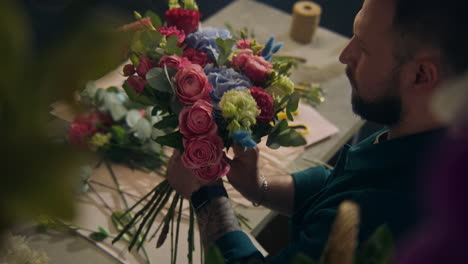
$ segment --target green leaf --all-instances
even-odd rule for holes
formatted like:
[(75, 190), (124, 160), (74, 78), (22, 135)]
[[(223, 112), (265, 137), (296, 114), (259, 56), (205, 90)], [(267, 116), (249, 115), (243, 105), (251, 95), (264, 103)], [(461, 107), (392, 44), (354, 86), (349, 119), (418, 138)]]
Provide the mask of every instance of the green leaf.
[(104, 228), (100, 226), (99, 227), (97, 232), (94, 232), (89, 235), (89, 237), (95, 241), (101, 242), (102, 241), (109, 237), (109, 232)]
[(178, 124), (178, 116), (176, 115), (171, 115), (164, 117), (163, 120), (162, 120), (154, 125), (154, 128), (161, 129), (173, 128), (173, 129), (177, 128)]
[(125, 130), (121, 127), (117, 125), (115, 125), (110, 128), (110, 132), (112, 133), (112, 139), (118, 142), (117, 143), (117, 144), (122, 145), (126, 143), (127, 139), (127, 135)]
[(220, 53), (217, 60), (217, 64), (220, 66), (221, 66), (225, 65), (232, 51), (233, 45), (237, 42), (233, 39), (227, 39), (217, 38), (216, 41), (217, 46), (220, 52)]
[(148, 55), (153, 52), (154, 52), (156, 48), (158, 48), (164, 36), (160, 33), (158, 31), (152, 30), (141, 30), (143, 31), (139, 31), (135, 32), (134, 37), (131, 43), (131, 50), (136, 53), (139, 54), (144, 55)]
[(288, 118), (288, 120), (293, 121), (294, 121), (294, 118), (292, 114), (288, 109), (286, 112), (286, 114)]
[(298, 132), (294, 129), (288, 128), (288, 129), (279, 134), (279, 135), (276, 142), (277, 143), (281, 146), (286, 147), (295, 147), (302, 146), (307, 144), (307, 142), (303, 136)]
[(156, 142), (164, 146), (167, 146), (183, 151), (183, 142), (182, 144), (183, 135), (179, 132), (181, 131), (176, 131), (176, 132), (163, 136), (156, 138)]
[(307, 142), (303, 136), (294, 129), (289, 128), (287, 120), (282, 120), (272, 129), (269, 135), (266, 145), (272, 149), (276, 149), (282, 146), (285, 147), (292, 147), (305, 145)]
[(167, 40), (166, 44), (166, 48), (170, 49), (173, 48), (177, 48), (178, 41), (178, 37), (175, 35), (170, 36)]
[(127, 81), (125, 81), (123, 85), (123, 87), (130, 100), (141, 104), (147, 106), (153, 106), (154, 104), (147, 96), (143, 94), (139, 94), (129, 85)]
[(224, 258), (221, 252), (218, 247), (210, 247), (205, 250), (205, 264), (223, 264), (224, 262)]
[(157, 68), (157, 67), (152, 69), (146, 74), (146, 78), (150, 86), (160, 92), (172, 93), (172, 88), (166, 76), (166, 74), (163, 68)]
[(150, 17), (151, 19), (151, 21), (155, 27), (156, 28), (158, 28), (162, 26), (163, 24), (161, 19), (158, 15), (153, 12), (149, 10), (145, 12), (144, 16), (146, 17)]
[(299, 106), (299, 102), (301, 97), (299, 93), (297, 92), (295, 92), (290, 95), (288, 103), (286, 108), (288, 112), (293, 112), (297, 111), (297, 110)]

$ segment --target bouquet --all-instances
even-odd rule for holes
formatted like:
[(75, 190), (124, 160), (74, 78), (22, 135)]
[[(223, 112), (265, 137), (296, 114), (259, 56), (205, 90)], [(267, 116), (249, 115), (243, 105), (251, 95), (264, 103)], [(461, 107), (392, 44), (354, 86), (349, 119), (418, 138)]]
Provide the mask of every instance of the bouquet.
[[(181, 150), (184, 165), (191, 170), (201, 183), (206, 183), (217, 180), (228, 173), (229, 169), (225, 150), (229, 149), (234, 143), (247, 147), (253, 147), (265, 137), (267, 146), (274, 149), (284, 146), (288, 147), (305, 145), (306, 141), (296, 129), (288, 125), (288, 120), (293, 120), (293, 112), (297, 110), (300, 94), (294, 91), (294, 84), (289, 77), (294, 63), (290, 61), (275, 61), (273, 55), (282, 48), (283, 43), (276, 43), (273, 36), (263, 45), (241, 33), (239, 39), (234, 39), (231, 31), (210, 27), (202, 27), (199, 21), (201, 17), (196, 4), (193, 0), (185, 0), (180, 3), (176, 1), (169, 1), (169, 9), (165, 13), (165, 22), (152, 12), (148, 12), (143, 16), (135, 12), (136, 22), (123, 26), (119, 30), (132, 35), (128, 51), (130, 63), (124, 66), (123, 73), (127, 78), (123, 86), (131, 102), (153, 109), (148, 114), (161, 119), (152, 126), (165, 134), (153, 138), (157, 144)], [(128, 210), (128, 214), (140, 204), (146, 203), (113, 241), (118, 240), (139, 222), (138, 230), (129, 246), (129, 251), (138, 243), (138, 249), (142, 246), (157, 216), (168, 203), (169, 208), (162, 222), (152, 236), (159, 232), (158, 247), (164, 242), (170, 228), (176, 230), (176, 242), (178, 239), (182, 200), (165, 180)], [(194, 213), (190, 206), (189, 262), (192, 263)], [(174, 262), (177, 254), (177, 241), (172, 255)], [(179, 213), (175, 224), (176, 209)], [(141, 234), (144, 239), (136, 240)]]
[(165, 132), (152, 127), (156, 123), (162, 119), (157, 115), (151, 115), (152, 107), (144, 107), (130, 101), (124, 91), (115, 87), (104, 89), (97, 89), (91, 81), (80, 95), (82, 104), (89, 106), (93, 109), (89, 113), (77, 116), (70, 126), (69, 135), (69, 141), (76, 146), (99, 153), (104, 160), (120, 163), (124, 163), (130, 167), (145, 170), (154, 170), (162, 166), (165, 159), (162, 146), (152, 140)]

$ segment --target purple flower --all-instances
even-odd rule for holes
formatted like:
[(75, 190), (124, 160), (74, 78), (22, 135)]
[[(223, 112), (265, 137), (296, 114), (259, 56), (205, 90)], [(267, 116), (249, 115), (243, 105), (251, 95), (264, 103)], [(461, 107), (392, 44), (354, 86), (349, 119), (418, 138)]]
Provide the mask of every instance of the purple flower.
[(229, 31), (225, 29), (220, 29), (212, 27), (202, 27), (198, 31), (188, 35), (186, 38), (186, 40), (190, 48), (191, 47), (200, 50), (206, 53), (213, 59), (219, 51), (216, 44), (216, 39), (219, 38), (223, 39), (227, 39), (232, 37)]
[(220, 68), (214, 68), (212, 64), (208, 64), (205, 69), (205, 72), (212, 87), (212, 91), (210, 92), (210, 96), (214, 105), (218, 105), (224, 93), (230, 90), (244, 90), (250, 88), (252, 84), (249, 79), (245, 76), (237, 72), (231, 68), (222, 67)]

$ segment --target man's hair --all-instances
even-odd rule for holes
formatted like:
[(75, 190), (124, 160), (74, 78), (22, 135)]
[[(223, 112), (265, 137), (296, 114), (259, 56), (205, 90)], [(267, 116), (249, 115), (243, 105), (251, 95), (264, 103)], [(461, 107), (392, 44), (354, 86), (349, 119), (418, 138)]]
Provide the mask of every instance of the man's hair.
[(443, 65), (447, 74), (456, 76), (468, 71), (468, 1), (464, 0), (394, 0), (395, 6), (395, 12), (393, 20), (393, 24), (394, 30), (401, 36), (399, 48), (395, 53), (403, 60), (411, 59), (412, 55), (421, 47), (426, 46), (434, 48), (440, 52)]

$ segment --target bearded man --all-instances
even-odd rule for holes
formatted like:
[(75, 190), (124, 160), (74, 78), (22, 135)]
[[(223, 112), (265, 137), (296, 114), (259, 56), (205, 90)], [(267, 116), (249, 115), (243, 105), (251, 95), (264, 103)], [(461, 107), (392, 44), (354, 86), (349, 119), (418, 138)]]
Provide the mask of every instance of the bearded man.
[[(354, 112), (364, 119), (385, 125), (386, 129), (375, 134), (355, 146), (344, 146), (334, 169), (316, 167), (287, 176), (264, 178), (257, 166), (258, 150), (242, 151), (240, 147), (235, 147), (235, 157), (231, 162), (231, 169), (228, 178), (232, 185), (249, 200), (291, 217), (291, 240), (289, 246), (268, 261), (272, 263), (287, 263), (300, 252), (317, 259), (320, 255), (326, 242), (339, 205), (347, 199), (360, 205), (361, 219), (359, 230), (359, 242), (365, 241), (379, 225), (387, 224), (397, 240), (405, 235), (420, 219), (417, 202), (415, 197), (418, 189), (418, 172), (423, 167), (425, 157), (435, 142), (443, 136), (445, 130), (442, 122), (437, 119), (431, 109), (431, 101), (436, 91), (448, 80), (462, 75), (468, 68), (468, 38), (456, 28), (465, 28), (468, 5), (466, 1), (454, 0), (439, 1), (431, 0), (366, 0), (354, 21), (354, 35), (340, 56), (340, 61), (347, 66), (346, 71), (352, 87), (352, 104)], [(202, 187), (181, 164), (180, 155), (176, 153), (172, 159), (168, 172), (169, 181), (174, 188), (186, 197), (191, 197), (196, 210), (201, 234), (207, 245), (216, 244), (222, 251), (227, 263), (250, 261), (255, 262), (265, 261), (244, 233), (240, 229), (221, 181)]]

